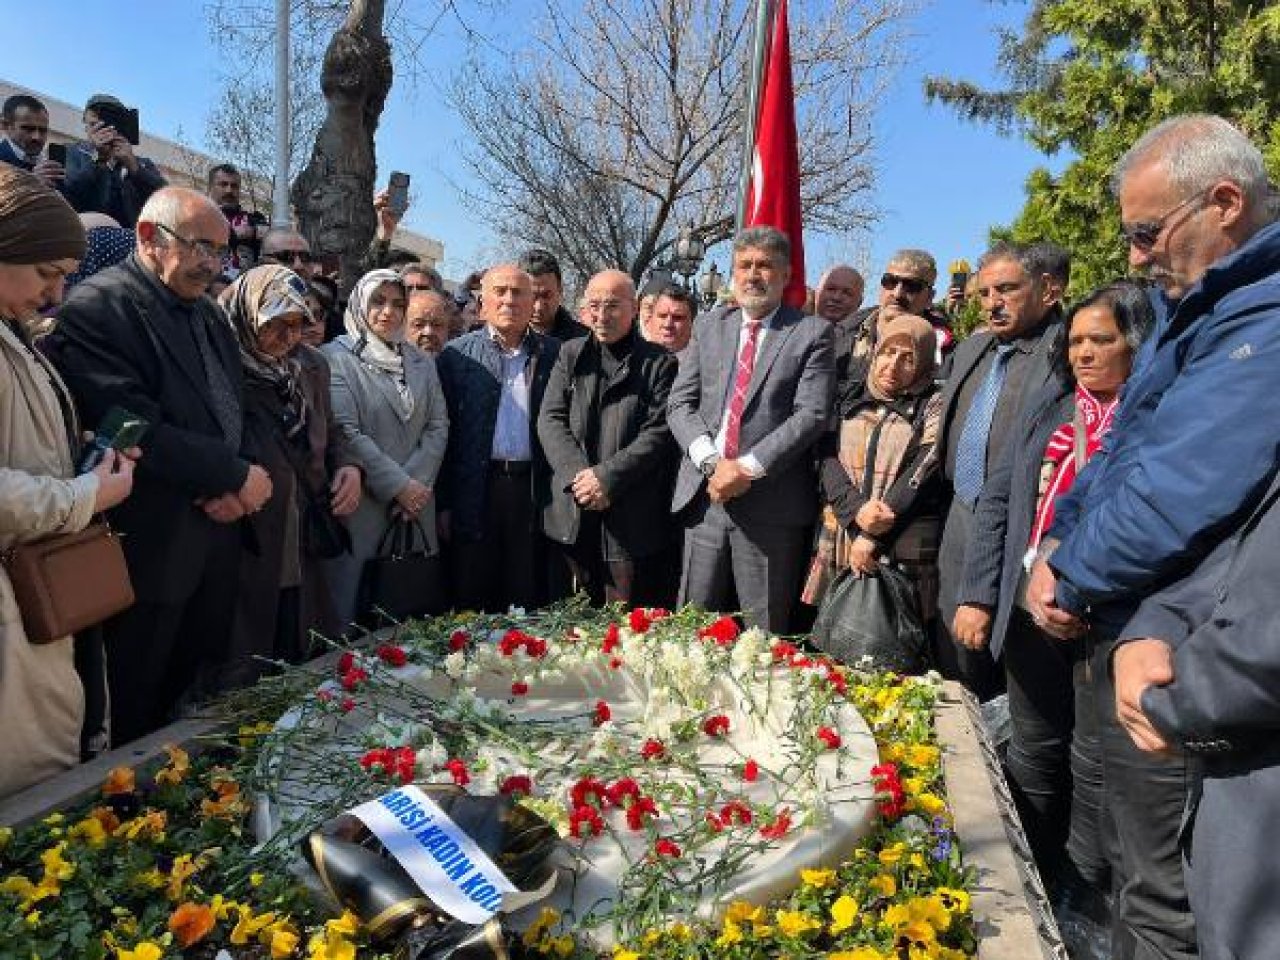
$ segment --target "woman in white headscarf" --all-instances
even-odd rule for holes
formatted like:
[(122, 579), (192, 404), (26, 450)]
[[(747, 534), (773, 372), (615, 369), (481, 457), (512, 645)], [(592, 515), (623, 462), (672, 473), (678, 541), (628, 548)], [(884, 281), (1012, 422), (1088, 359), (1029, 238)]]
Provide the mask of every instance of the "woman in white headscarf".
[(392, 270), (381, 269), (363, 275), (351, 292), (344, 318), (345, 333), (322, 348), (331, 365), (331, 393), (334, 412), (366, 476), (360, 505), (347, 520), (352, 540), (352, 553), (327, 564), (335, 603), (344, 624), (353, 620), (360, 575), (366, 560), (373, 556), (392, 516), (416, 520), (427, 536), (430, 550), (436, 550), (434, 485), (448, 440), (448, 417), (434, 359), (405, 341), (407, 294), (401, 278)]

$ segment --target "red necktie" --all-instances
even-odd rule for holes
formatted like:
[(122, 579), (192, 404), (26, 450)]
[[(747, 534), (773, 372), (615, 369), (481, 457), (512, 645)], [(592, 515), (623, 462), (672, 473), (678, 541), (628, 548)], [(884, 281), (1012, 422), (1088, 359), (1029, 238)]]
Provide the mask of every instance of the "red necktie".
[(761, 324), (760, 320), (746, 320), (747, 337), (738, 357), (737, 367), (725, 430), (724, 455), (726, 459), (734, 459), (738, 456), (741, 421), (747, 394), (753, 373)]

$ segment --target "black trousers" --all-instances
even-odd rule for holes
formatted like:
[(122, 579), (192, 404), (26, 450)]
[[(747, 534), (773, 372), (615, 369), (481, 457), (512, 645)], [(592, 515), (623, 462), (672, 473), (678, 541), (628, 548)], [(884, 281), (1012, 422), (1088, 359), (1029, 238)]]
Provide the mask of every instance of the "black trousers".
[(151, 732), (173, 720), (177, 706), (202, 677), (213, 677), (227, 659), (236, 607), (240, 553), (240, 531), (234, 524), (212, 531), (201, 577), (189, 597), (174, 603), (140, 602), (103, 625), (110, 691), (113, 745), (119, 746)]
[(1107, 808), (1114, 821), (1119, 855), (1113, 865), (1116, 896), (1113, 929), (1113, 960), (1188, 960), (1198, 956), (1195, 928), (1190, 907), (1179, 842), (1179, 833), (1191, 781), (1191, 771), (1183, 756), (1168, 758), (1139, 751), (1116, 718), (1114, 688), (1109, 664), (1113, 641), (1098, 641), (1089, 661), (1100, 732)]
[(1009, 782), (1039, 870), (1050, 884), (1059, 874), (1065, 854), (1083, 878), (1100, 887), (1108, 883), (1110, 854), (1101, 819), (1103, 787), (1099, 734), (1083, 641), (1061, 642), (1038, 629), (1024, 609), (1014, 608), (1003, 648), (1012, 733), (1006, 762)]
[(594, 605), (617, 602), (633, 607), (672, 607), (675, 599), (675, 585), (679, 570), (679, 555), (671, 550), (639, 558), (612, 560), (604, 560), (598, 523), (582, 531), (574, 544), (551, 544), (552, 557), (550, 565), (553, 582), (552, 600), (584, 592)]
[(504, 612), (513, 604), (530, 610), (545, 601), (547, 580), (545, 539), (536, 529), (529, 476), (527, 472), (507, 473), (491, 470), (487, 479), (487, 510), (483, 535), (477, 539), (465, 539), (455, 536), (449, 548), (449, 564), (455, 608), (493, 613)]

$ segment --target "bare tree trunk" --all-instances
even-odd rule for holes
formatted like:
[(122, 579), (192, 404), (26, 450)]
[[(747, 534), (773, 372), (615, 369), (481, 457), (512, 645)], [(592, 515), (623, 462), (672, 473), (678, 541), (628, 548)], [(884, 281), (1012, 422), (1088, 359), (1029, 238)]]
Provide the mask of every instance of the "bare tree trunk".
[(338, 256), (340, 265), (340, 284), (344, 295), (358, 279), (361, 261), (377, 226), (372, 203), (376, 173), (374, 136), (392, 81), (391, 49), (383, 34), (385, 0), (352, 0), (349, 13), (327, 47), (321, 74), (321, 88), (327, 103), (327, 115), (316, 137), (310, 161), (293, 184), (291, 196), (299, 221), (299, 228), (318, 256)]

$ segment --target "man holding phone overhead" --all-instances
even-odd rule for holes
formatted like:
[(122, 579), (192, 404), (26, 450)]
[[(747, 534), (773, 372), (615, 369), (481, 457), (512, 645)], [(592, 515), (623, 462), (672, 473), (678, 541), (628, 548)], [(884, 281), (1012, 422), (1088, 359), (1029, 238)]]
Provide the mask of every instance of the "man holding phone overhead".
[(133, 227), (143, 206), (152, 193), (167, 184), (164, 178), (150, 158), (136, 156), (134, 149), (140, 139), (138, 111), (127, 107), (116, 97), (105, 94), (95, 94), (86, 105), (83, 116), (87, 139), (68, 149), (65, 192), (77, 212), (98, 212), (107, 214), (126, 227)]

